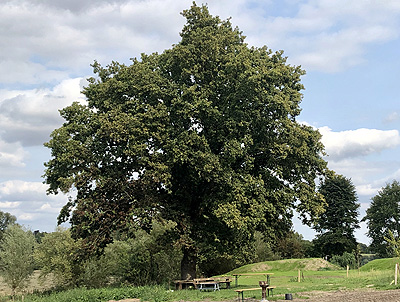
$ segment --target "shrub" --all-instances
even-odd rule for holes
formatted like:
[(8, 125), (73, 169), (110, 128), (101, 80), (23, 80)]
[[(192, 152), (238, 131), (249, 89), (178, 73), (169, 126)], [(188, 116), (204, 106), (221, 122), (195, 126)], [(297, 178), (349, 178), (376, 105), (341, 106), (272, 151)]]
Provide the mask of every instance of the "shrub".
[(23, 288), (33, 272), (34, 268), (33, 250), (36, 242), (32, 232), (24, 230), (21, 226), (15, 224), (7, 227), (6, 231), (4, 233), (1, 241), (0, 256), (0, 271), (5, 281), (10, 287), (12, 291), (12, 295), (14, 296), (17, 289)]
[(344, 252), (343, 255), (339, 256), (340, 255), (333, 255), (331, 259), (330, 258), (330, 262), (341, 267), (346, 268), (347, 266), (347, 265), (351, 268), (356, 268), (357, 266), (357, 262), (354, 254), (346, 252)]
[(34, 256), (37, 263), (40, 268), (42, 277), (53, 274), (56, 285), (63, 288), (72, 286), (77, 284), (77, 276), (79, 268), (75, 258), (76, 251), (78, 250), (78, 244), (71, 236), (69, 230), (59, 227), (58, 227), (55, 232), (44, 235), (41, 243), (35, 251)]

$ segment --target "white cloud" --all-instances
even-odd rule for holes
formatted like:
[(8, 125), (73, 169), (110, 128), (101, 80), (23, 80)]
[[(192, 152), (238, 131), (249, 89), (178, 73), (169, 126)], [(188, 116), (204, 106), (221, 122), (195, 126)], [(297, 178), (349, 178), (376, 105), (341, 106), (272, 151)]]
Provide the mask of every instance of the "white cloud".
[(339, 160), (345, 158), (350, 158), (369, 155), (369, 154), (378, 153), (383, 150), (395, 147), (400, 144), (400, 136), (398, 130), (382, 130), (361, 128), (361, 129), (336, 132), (332, 131), (329, 127), (322, 127), (318, 129), (322, 135), (322, 142), (325, 146), (327, 152), (329, 156), (328, 160)]
[(0, 182), (0, 210), (8, 212), (17, 217), (17, 222), (26, 225), (34, 224), (38, 228), (45, 231), (52, 231), (56, 225), (56, 217), (62, 207), (67, 201), (67, 197), (61, 194), (48, 196), (46, 193), (47, 185), (40, 182), (32, 182), (17, 180), (9, 180), (11, 181)]
[[(49, 140), (49, 136), (52, 130), (61, 126), (63, 121), (59, 114), (58, 110), (63, 108), (75, 101), (79, 101), (84, 102), (84, 96), (80, 94), (84, 81), (81, 77), (75, 79), (68, 79), (63, 81), (52, 89), (39, 89), (20, 91), (0, 91), (0, 138), (9, 144), (18, 142), (24, 146), (29, 146), (40, 145)], [(6, 146), (3, 147), (0, 140), (0, 153), (4, 148), (6, 151)]]
[(8, 202), (0, 202), (0, 209), (13, 209), (19, 207), (21, 203), (19, 202), (12, 202), (6, 201)]
[(36, 199), (41, 199), (46, 193), (47, 185), (40, 182), (30, 182), (18, 180), (8, 180), (10, 181), (0, 182), (0, 198), (14, 201), (22, 199), (32, 201)]
[[(24, 167), (25, 165), (24, 161), (27, 155), (27, 153), (23, 148), (19, 142), (14, 143), (10, 143), (6, 142), (1, 139), (1, 130), (0, 132), (0, 167), (1, 169), (18, 167)], [(0, 117), (1, 119), (1, 115), (0, 113)]]
[(368, 196), (375, 195), (381, 187), (373, 187), (372, 184), (365, 184), (361, 185), (358, 185), (356, 188), (358, 195), (363, 195)]
[(371, 44), (383, 43), (397, 38), (400, 34), (399, 25), (400, 8), (397, 1), (377, 1), (373, 0), (357, 1), (340, 0), (336, 1), (326, 0), (311, 0), (295, 3), (297, 6), (292, 15), (275, 17), (267, 14), (269, 8), (266, 4), (263, 11), (259, 6), (252, 16), (257, 16), (247, 24), (240, 24), (240, 28), (248, 35), (251, 44), (266, 44), (273, 49), (284, 49), (289, 56), (290, 62), (301, 65), (308, 70), (315, 70), (327, 72), (335, 72), (343, 70), (363, 62), (367, 47)]

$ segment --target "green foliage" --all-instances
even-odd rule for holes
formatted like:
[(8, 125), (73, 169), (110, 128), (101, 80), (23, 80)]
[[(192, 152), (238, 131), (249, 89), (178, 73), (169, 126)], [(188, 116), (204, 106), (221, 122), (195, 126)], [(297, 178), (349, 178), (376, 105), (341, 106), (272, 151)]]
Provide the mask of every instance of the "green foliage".
[(370, 252), (370, 250), (369, 246), (363, 243), (358, 243), (358, 246), (361, 253), (366, 254)]
[(353, 269), (356, 268), (357, 268), (357, 263), (355, 255), (351, 253), (346, 252), (341, 255), (333, 255), (330, 261), (332, 263), (343, 268), (345, 268), (348, 266)]
[(26, 284), (34, 269), (34, 265), (33, 252), (36, 242), (32, 232), (24, 230), (21, 226), (13, 224), (8, 226), (3, 235), (0, 246), (0, 272), (5, 282), (11, 288), (13, 297), (17, 289), (22, 289)]
[(295, 259), (304, 258), (306, 254), (310, 248), (311, 242), (304, 240), (302, 235), (296, 232), (292, 231), (286, 235), (284, 238), (280, 239), (276, 245), (275, 252), (281, 256), (281, 258), (286, 259), (297, 258)]
[(255, 248), (255, 257), (253, 261), (254, 262), (261, 262), (280, 259), (280, 256), (274, 253), (271, 244), (266, 240), (267, 238), (261, 232), (257, 231), (255, 233), (255, 240), (254, 244)]
[(357, 243), (354, 234), (355, 229), (359, 228), (358, 211), (360, 204), (356, 202), (358, 201), (355, 188), (350, 179), (340, 175), (332, 174), (325, 179), (319, 186), (319, 191), (325, 198), (327, 205), (325, 211), (314, 225), (314, 229), (319, 233), (313, 242), (316, 253), (320, 256), (343, 255), (345, 252), (350, 253), (357, 248)]
[(130, 238), (124, 241), (117, 240), (107, 246), (104, 255), (104, 262), (109, 270), (109, 274), (116, 282), (127, 282), (138, 285), (155, 284), (165, 284), (179, 278), (179, 268), (182, 255), (179, 249), (171, 245), (163, 240), (167, 232), (171, 231), (176, 225), (170, 222), (164, 223), (153, 221), (152, 231), (148, 233), (142, 230), (138, 230), (133, 234), (133, 238)]
[(16, 221), (16, 217), (7, 212), (4, 212), (0, 211), (0, 240), (2, 240), (3, 235), (8, 226), (11, 225), (15, 224)]
[[(281, 238), (290, 230), (292, 214), (294, 207), (307, 224), (323, 210), (323, 198), (315, 190), (315, 178), (325, 175), (326, 163), (322, 158), (323, 146), (320, 141), (321, 135), (313, 128), (297, 122), (302, 98), (300, 78), (305, 72), (299, 67), (288, 65), (282, 51), (274, 53), (267, 48), (248, 47), (241, 32), (229, 22), (210, 15), (206, 6), (193, 5), (182, 13), (187, 22), (181, 33), (181, 41), (161, 54), (143, 55), (129, 66), (114, 62), (105, 68), (95, 61), (93, 65), (96, 78), (89, 79), (89, 85), (84, 90), (88, 105), (74, 104), (60, 111), (65, 122), (61, 128), (54, 130), (46, 146), (51, 149), (51, 159), (46, 164), (45, 181), (49, 186), (48, 193), (77, 192), (63, 208), (58, 222), (71, 221), (73, 238), (82, 238), (88, 252), (99, 253), (111, 242), (115, 231), (125, 232), (133, 226), (149, 231), (153, 220), (159, 218), (176, 222), (176, 229), (171, 239), (182, 248), (182, 278), (194, 276), (198, 259), (235, 254), (252, 241), (255, 229)], [(241, 259), (249, 259), (251, 254), (244, 254)]]
[(58, 227), (55, 232), (49, 233), (44, 235), (39, 246), (35, 250), (34, 256), (37, 264), (40, 268), (42, 277), (53, 274), (56, 285), (63, 288), (72, 286), (78, 284), (79, 269), (79, 265), (77, 257), (78, 243), (71, 237), (70, 230)]
[(400, 238), (395, 236), (391, 230), (388, 230), (388, 236), (384, 238), (387, 243), (388, 247), (388, 250), (392, 252), (390, 253), (396, 257), (400, 257)]
[(389, 248), (388, 243), (385, 239), (385, 237), (389, 237), (389, 230), (392, 231), (394, 236), (398, 237), (400, 234), (400, 183), (397, 181), (393, 181), (380, 190), (377, 195), (373, 197), (369, 208), (366, 210), (366, 215), (361, 221), (366, 221), (368, 229), (367, 235), (371, 238), (370, 248), (372, 252), (379, 254), (380, 257), (389, 257), (393, 256), (393, 249)]

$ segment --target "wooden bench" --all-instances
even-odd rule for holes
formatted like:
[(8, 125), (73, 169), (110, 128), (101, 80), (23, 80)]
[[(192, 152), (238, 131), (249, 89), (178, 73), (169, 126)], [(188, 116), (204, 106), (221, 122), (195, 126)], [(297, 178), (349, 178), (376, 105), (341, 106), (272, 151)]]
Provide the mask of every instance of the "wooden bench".
[[(238, 293), (238, 301), (244, 301), (244, 291), (250, 291), (261, 290), (261, 288), (259, 287), (257, 288), (251, 288), (241, 289), (237, 289), (234, 291)], [(240, 293), (241, 295), (241, 300), (240, 299)]]
[[(241, 301), (244, 301), (244, 291), (249, 291), (262, 290), (262, 288), (260, 287), (256, 288), (253, 288), (237, 289), (234, 291), (238, 293), (238, 299), (240, 302), (240, 293), (241, 295)], [(273, 289), (277, 288), (274, 286), (269, 286), (267, 287), (266, 288), (268, 297), (270, 296), (270, 292), (271, 292), (271, 296), (273, 296)]]
[(270, 292), (271, 292), (271, 296), (273, 296), (273, 289), (277, 288), (275, 287), (277, 286), (268, 286), (267, 288), (266, 286), (267, 292), (267, 296), (269, 297), (270, 296)]

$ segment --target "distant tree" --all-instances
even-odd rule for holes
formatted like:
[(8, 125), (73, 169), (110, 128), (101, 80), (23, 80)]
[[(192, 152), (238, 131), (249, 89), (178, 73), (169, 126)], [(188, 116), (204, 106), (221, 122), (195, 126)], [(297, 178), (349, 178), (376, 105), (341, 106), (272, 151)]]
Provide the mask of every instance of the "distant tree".
[(393, 232), (394, 237), (399, 237), (400, 233), (400, 185), (398, 181), (394, 180), (393, 182), (388, 184), (379, 191), (377, 195), (373, 197), (369, 208), (366, 210), (366, 215), (361, 221), (366, 221), (368, 230), (367, 234), (371, 241), (370, 248), (372, 252), (379, 254), (380, 257), (393, 257), (393, 250), (388, 247), (388, 242), (384, 239), (389, 237), (389, 230)]
[(308, 244), (306, 240), (304, 240), (303, 236), (297, 232), (291, 231), (288, 235), (278, 241), (275, 250), (276, 253), (280, 255), (283, 259), (304, 258), (306, 254), (306, 251), (308, 247)]
[(325, 198), (327, 204), (326, 211), (320, 217), (314, 227), (318, 234), (313, 242), (316, 250), (323, 256), (341, 255), (345, 252), (351, 253), (358, 247), (354, 233), (355, 229), (359, 228), (358, 211), (360, 206), (357, 202), (357, 197), (355, 188), (350, 179), (341, 175), (333, 174), (325, 179), (319, 186), (319, 191)]
[(358, 243), (359, 249), (362, 254), (366, 254), (370, 253), (370, 249), (369, 246), (363, 243)]
[(101, 252), (113, 239), (114, 231), (125, 231), (133, 226), (150, 231), (154, 218), (175, 221), (174, 240), (182, 248), (181, 279), (194, 278), (199, 259), (206, 257), (217, 258), (225, 253), (232, 254), (252, 242), (255, 229), (280, 238), (290, 231), (293, 208), (300, 214), (304, 222), (309, 223), (323, 210), (323, 199), (316, 191), (315, 178), (325, 175), (326, 163), (322, 157), (323, 148), (320, 132), (296, 120), (301, 111), (300, 104), (302, 99), (300, 78), (305, 72), (298, 66), (289, 65), (282, 52), (273, 52), (266, 47), (249, 47), (239, 29), (233, 28), (230, 22), (210, 15), (207, 7), (194, 4), (182, 14), (188, 20), (181, 33), (181, 41), (161, 54), (142, 55), (141, 59), (133, 59), (130, 66), (114, 62), (105, 68), (96, 62), (93, 66), (96, 77), (90, 78), (88, 87), (83, 88), (88, 104), (74, 104), (60, 111), (65, 123), (53, 132), (47, 145), (51, 150), (52, 157), (46, 164), (45, 181), (49, 186), (49, 193), (76, 191), (76, 196), (65, 205), (59, 216), (59, 224), (68, 220), (72, 223), (71, 231), (74, 238), (83, 238), (89, 252)]
[(15, 224), (7, 227), (0, 245), (0, 272), (5, 282), (8, 284), (12, 291), (12, 295), (15, 296), (16, 290), (21, 289), (25, 286), (27, 281), (33, 272), (34, 270), (34, 265), (33, 252), (36, 241), (32, 233), (32, 232), (24, 230), (21, 226)]
[(79, 243), (72, 238), (69, 230), (61, 227), (58, 227), (55, 232), (49, 233), (44, 235), (39, 246), (35, 250), (34, 257), (36, 262), (40, 269), (40, 276), (43, 277), (51, 274), (54, 278), (56, 285), (65, 288), (77, 284), (80, 273), (77, 255), (78, 255)]
[(356, 257), (353, 253), (345, 252), (341, 255), (333, 255), (330, 260), (330, 262), (341, 267), (345, 268), (348, 266), (353, 269), (358, 267), (357, 265), (357, 261)]
[(256, 231), (254, 235), (254, 249), (255, 253), (254, 257), (253, 262), (261, 262), (265, 261), (272, 260), (280, 259), (280, 255), (275, 253), (272, 248), (272, 244), (269, 242), (268, 238), (265, 237), (262, 232), (258, 231)]
[(16, 221), (16, 217), (7, 212), (4, 212), (0, 211), (0, 241), (2, 238), (4, 233), (8, 226), (14, 224)]
[(48, 232), (40, 232), (39, 230), (35, 230), (33, 233), (35, 238), (37, 242), (37, 243), (41, 243), (42, 239), (47, 233)]

